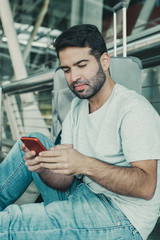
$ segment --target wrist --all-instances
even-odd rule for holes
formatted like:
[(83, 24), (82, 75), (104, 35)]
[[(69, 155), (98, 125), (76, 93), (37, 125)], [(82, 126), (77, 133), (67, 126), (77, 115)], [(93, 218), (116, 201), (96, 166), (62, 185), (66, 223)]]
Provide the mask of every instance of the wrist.
[(93, 158), (86, 156), (85, 155), (84, 161), (83, 161), (81, 170), (79, 174), (82, 174), (87, 176), (88, 174), (88, 176), (91, 175), (92, 170), (91, 172), (93, 161), (95, 160)]

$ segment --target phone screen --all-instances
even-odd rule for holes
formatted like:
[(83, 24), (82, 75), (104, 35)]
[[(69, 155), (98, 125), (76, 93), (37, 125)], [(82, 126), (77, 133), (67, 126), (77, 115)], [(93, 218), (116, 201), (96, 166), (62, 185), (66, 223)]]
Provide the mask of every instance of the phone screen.
[(39, 155), (40, 152), (48, 150), (44, 147), (44, 146), (39, 140), (38, 138), (32, 137), (22, 137), (21, 139), (22, 141), (25, 145), (30, 151), (34, 150), (36, 153), (36, 155)]

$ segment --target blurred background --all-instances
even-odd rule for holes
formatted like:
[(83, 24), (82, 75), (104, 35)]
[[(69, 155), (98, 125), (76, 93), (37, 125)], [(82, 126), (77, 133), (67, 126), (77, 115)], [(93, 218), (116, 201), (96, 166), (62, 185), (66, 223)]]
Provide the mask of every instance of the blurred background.
[[(59, 34), (71, 26), (78, 24), (88, 23), (95, 24), (103, 34), (110, 55), (114, 56), (113, 31), (113, 6), (122, 1), (112, 0), (0, 0), (0, 162), (2, 161), (17, 139), (29, 132), (38, 131), (43, 133), (51, 138), (53, 129), (52, 122), (52, 89), (55, 91), (54, 80), (54, 72), (59, 63), (52, 43)], [(143, 65), (142, 76), (140, 80), (142, 85), (142, 93), (150, 102), (160, 115), (160, 0), (126, 0), (127, 8), (127, 55), (137, 57), (141, 60)], [(122, 55), (122, 11), (117, 12), (117, 55)], [(23, 195), (19, 203), (34, 202), (39, 193), (32, 184), (25, 193), (33, 198)], [(148, 239), (149, 240), (158, 240), (160, 235), (160, 221)], [(62, 106), (59, 106), (60, 111)]]
[[(15, 140), (26, 133), (32, 131), (41, 131), (50, 137), (52, 121), (52, 98), (51, 91), (54, 87), (54, 71), (59, 64), (54, 48), (52, 44), (55, 38), (63, 31), (73, 25), (85, 23), (91, 23), (96, 25), (102, 33), (107, 45), (109, 54), (113, 57), (113, 6), (120, 2), (116, 0), (0, 0), (0, 86), (2, 87), (1, 94), (1, 122), (0, 126), (1, 144), (0, 149), (4, 146), (12, 145)], [(142, 94), (149, 100), (156, 110), (160, 113), (160, 0), (126, 0), (127, 6), (127, 55), (139, 57), (143, 63), (142, 78)], [(117, 54), (122, 56), (122, 14), (120, 10), (117, 15)], [(26, 81), (18, 81), (26, 78)], [(42, 79), (43, 84), (40, 83)]]

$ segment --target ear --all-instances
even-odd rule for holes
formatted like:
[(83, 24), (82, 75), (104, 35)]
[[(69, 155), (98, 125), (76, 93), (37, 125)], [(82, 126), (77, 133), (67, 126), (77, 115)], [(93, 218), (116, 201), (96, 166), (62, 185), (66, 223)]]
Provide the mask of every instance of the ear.
[(110, 57), (108, 53), (106, 52), (104, 52), (101, 57), (100, 60), (102, 67), (104, 71), (108, 71), (110, 64)]

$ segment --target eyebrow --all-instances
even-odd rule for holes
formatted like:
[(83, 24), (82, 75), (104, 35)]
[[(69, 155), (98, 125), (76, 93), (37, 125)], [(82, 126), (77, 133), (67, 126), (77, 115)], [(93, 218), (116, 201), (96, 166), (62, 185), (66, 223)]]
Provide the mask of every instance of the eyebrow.
[[(75, 66), (83, 62), (88, 62), (90, 60), (85, 59), (81, 59), (83, 60), (77, 61), (77, 62), (72, 65)], [(60, 69), (62, 69), (62, 70), (66, 68), (71, 68), (67, 66), (59, 66), (56, 70), (56, 71)]]

